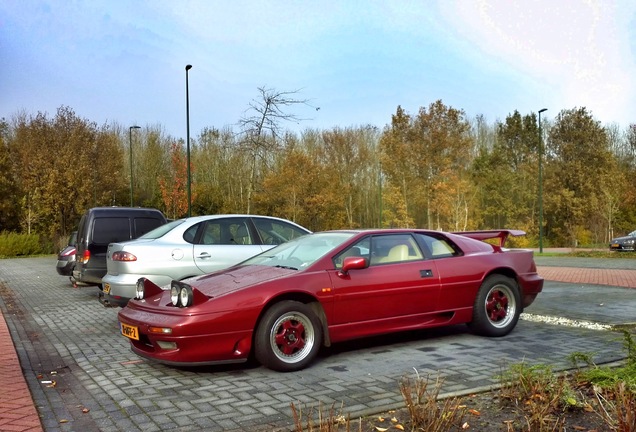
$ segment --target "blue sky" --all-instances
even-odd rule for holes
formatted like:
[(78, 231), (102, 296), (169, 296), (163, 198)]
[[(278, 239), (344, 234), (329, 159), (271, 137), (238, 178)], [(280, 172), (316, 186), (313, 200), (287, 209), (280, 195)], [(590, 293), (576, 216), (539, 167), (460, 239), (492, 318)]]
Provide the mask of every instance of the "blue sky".
[(116, 122), (122, 125), (159, 126), (175, 138), (186, 138), (185, 65), (194, 65), (189, 72), (191, 137), (195, 137), (206, 127), (234, 126), (257, 96), (259, 87), (298, 92), (296, 96), (321, 109), (299, 108), (292, 113), (310, 120), (285, 126), (291, 129), (345, 127), (371, 124), (382, 128), (389, 123), (399, 104), (411, 114), (439, 99), (448, 106), (464, 110), (470, 118), (482, 114), (490, 122), (502, 120), (516, 109), (525, 115), (548, 107), (544, 119), (556, 116), (560, 110), (585, 106), (603, 124), (617, 123), (624, 128), (636, 120), (636, 1), (557, 0), (495, 1), (486, 0), (392, 1), (251, 1), (3, 0), (0, 4), (0, 117), (10, 120), (17, 112), (46, 112), (52, 118), (60, 105), (71, 107), (77, 115), (97, 123)]

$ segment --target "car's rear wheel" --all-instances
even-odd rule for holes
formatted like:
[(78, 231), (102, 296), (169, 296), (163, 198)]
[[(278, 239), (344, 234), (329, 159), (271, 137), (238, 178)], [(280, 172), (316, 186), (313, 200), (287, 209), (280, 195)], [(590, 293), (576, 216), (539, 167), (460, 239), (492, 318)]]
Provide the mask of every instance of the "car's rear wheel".
[(322, 326), (316, 315), (308, 305), (295, 301), (283, 301), (272, 306), (266, 311), (256, 329), (254, 347), (256, 360), (270, 369), (287, 372), (303, 369), (313, 360), (319, 351), (322, 339)]
[(473, 312), (473, 319), (469, 326), (473, 332), (481, 335), (498, 337), (508, 334), (516, 326), (521, 312), (519, 288), (515, 280), (502, 275), (492, 275), (485, 279), (480, 288), (474, 303)]

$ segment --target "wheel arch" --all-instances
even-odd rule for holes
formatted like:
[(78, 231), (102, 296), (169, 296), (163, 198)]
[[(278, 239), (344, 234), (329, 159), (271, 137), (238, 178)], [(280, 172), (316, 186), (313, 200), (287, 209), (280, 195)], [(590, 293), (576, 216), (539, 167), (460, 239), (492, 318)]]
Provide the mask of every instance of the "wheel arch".
[(492, 270), (485, 274), (482, 280), (482, 282), (486, 280), (489, 277), (493, 275), (501, 275), (512, 279), (515, 283), (519, 292), (520, 297), (523, 298), (523, 291), (522, 287), (519, 282), (517, 274), (514, 270), (508, 267), (499, 267)]
[[(331, 345), (326, 316), (324, 309), (318, 299), (310, 294), (303, 292), (288, 292), (271, 298), (266, 303), (261, 310), (254, 325), (255, 330), (257, 328), (267, 310), (275, 304), (285, 301), (296, 301), (308, 305), (316, 315), (320, 321), (323, 332), (323, 339), (320, 343), (327, 348)], [(254, 338), (256, 332), (253, 332), (252, 338)]]

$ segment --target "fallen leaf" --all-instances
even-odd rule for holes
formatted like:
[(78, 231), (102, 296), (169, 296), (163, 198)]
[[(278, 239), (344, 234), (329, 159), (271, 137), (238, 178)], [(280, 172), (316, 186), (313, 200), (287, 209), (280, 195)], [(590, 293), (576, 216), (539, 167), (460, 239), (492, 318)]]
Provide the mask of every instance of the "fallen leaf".
[(382, 417), (378, 417), (378, 421), (383, 422), (384, 422), (385, 419)]
[(90, 410), (89, 408), (83, 408), (82, 411), (83, 413), (87, 413), (91, 411)]
[(468, 411), (469, 413), (475, 415), (475, 416), (479, 416), (482, 414), (477, 410), (473, 409), (469, 409)]
[(393, 417), (391, 420), (391, 422), (396, 423), (399, 421), (397, 418)]
[(385, 428), (377, 427), (376, 425), (375, 429), (380, 432), (385, 432), (390, 428)]
[(462, 429), (466, 430), (467, 429), (471, 426), (468, 424), (470, 423), (466, 422), (462, 425)]
[(62, 419), (58, 422), (61, 423), (67, 423), (70, 421), (66, 419)]
[(396, 426), (395, 424), (395, 428), (403, 431), (405, 430), (403, 426), (401, 424), (397, 424)]

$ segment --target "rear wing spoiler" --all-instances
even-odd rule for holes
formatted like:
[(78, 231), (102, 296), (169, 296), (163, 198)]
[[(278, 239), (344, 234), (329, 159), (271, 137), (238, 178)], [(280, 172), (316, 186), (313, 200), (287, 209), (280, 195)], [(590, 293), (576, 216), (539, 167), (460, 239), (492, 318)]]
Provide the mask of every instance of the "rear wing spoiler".
[(452, 234), (460, 235), (463, 236), (482, 241), (490, 239), (499, 238), (499, 247), (503, 247), (509, 235), (510, 236), (522, 236), (526, 235), (526, 232), (521, 230), (511, 230), (504, 229), (500, 230), (493, 230), (473, 231), (453, 232)]

